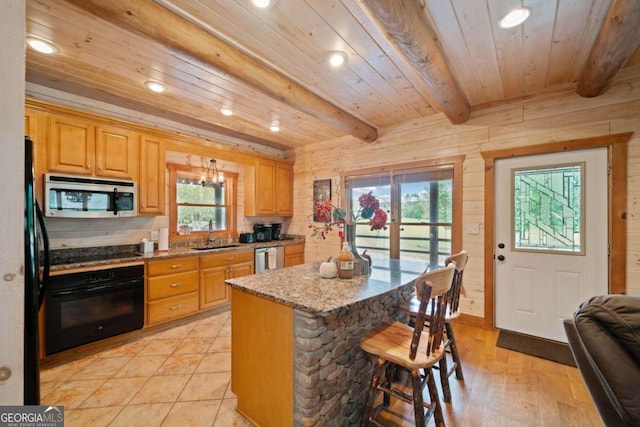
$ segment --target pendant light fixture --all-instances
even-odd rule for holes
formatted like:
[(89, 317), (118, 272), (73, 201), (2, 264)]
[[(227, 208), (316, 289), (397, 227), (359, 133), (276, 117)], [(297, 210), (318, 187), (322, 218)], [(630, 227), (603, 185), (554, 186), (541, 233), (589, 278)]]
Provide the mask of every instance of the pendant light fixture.
[(214, 187), (220, 187), (224, 186), (224, 176), (223, 172), (219, 171), (215, 159), (210, 159), (209, 164), (206, 171), (206, 175), (201, 177), (201, 183), (203, 187), (210, 185)]

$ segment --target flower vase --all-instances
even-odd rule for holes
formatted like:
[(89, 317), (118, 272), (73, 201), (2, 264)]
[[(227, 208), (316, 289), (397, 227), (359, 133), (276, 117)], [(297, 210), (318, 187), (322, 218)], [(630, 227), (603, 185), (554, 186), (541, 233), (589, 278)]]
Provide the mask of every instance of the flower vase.
[(345, 240), (349, 243), (354, 259), (354, 276), (361, 275), (368, 275), (370, 271), (370, 268), (368, 260), (362, 257), (358, 252), (355, 241), (356, 239), (356, 224), (345, 224)]

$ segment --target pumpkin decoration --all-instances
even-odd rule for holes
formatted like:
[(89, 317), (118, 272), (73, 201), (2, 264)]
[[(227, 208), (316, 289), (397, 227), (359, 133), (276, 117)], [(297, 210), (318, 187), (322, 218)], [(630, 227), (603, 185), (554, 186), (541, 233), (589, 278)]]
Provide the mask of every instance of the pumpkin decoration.
[(326, 261), (321, 263), (319, 269), (319, 270), (321, 277), (326, 278), (334, 278), (336, 277), (338, 272), (336, 263), (332, 261), (332, 257), (331, 257)]

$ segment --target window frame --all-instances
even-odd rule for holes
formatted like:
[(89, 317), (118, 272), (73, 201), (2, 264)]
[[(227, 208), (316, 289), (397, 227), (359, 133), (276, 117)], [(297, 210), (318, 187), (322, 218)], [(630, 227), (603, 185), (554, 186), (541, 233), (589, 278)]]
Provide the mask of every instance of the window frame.
[[(207, 238), (208, 231), (194, 231), (187, 235), (179, 235), (177, 231), (177, 211), (178, 203), (176, 202), (177, 190), (177, 179), (181, 174), (199, 178), (207, 173), (206, 168), (196, 167), (170, 163), (166, 165), (169, 172), (169, 239), (171, 242), (190, 241), (199, 241)], [(226, 230), (214, 230), (212, 234), (213, 238), (226, 238), (230, 233), (232, 237), (237, 237), (237, 211), (238, 173), (225, 171), (224, 174), (225, 198), (224, 204), (227, 208), (226, 217)]]
[[(462, 240), (463, 234), (462, 223), (463, 163), (465, 156), (459, 155), (430, 160), (392, 165), (375, 168), (369, 168), (345, 172), (343, 176), (344, 192), (342, 199), (343, 205), (348, 212), (352, 209), (350, 195), (350, 183), (366, 180), (384, 179), (388, 181), (394, 195), (394, 176), (427, 172), (434, 172), (445, 169), (449, 169), (453, 171), (451, 239), (451, 252), (456, 253), (462, 250)], [(389, 236), (389, 257), (400, 257), (400, 244), (399, 240), (401, 223), (400, 204), (398, 200), (392, 199), (387, 225), (390, 229)]]

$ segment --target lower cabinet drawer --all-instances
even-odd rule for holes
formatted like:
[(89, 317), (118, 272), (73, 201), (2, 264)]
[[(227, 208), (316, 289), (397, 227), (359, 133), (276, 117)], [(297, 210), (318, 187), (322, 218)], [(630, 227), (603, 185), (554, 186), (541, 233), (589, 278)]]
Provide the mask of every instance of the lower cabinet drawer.
[(166, 298), (148, 303), (148, 323), (151, 324), (157, 323), (173, 319), (197, 312), (199, 308), (199, 295), (197, 291), (195, 291), (172, 297)]
[(161, 298), (176, 296), (181, 294), (198, 290), (199, 284), (199, 275), (198, 271), (197, 271), (152, 277), (148, 278), (148, 290), (147, 297), (149, 302), (157, 300)]

